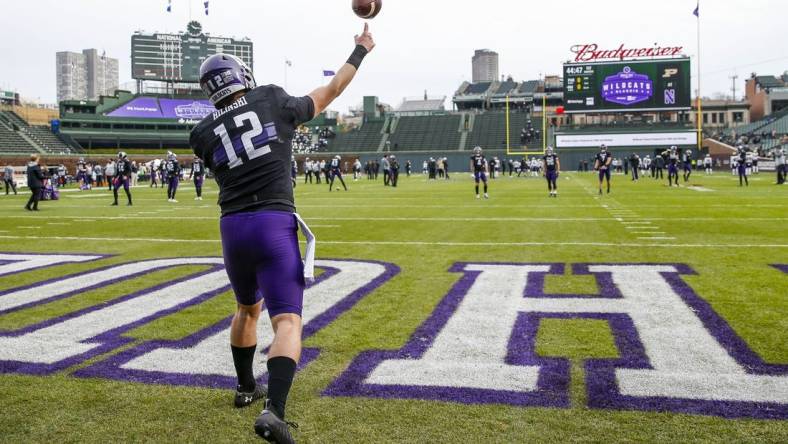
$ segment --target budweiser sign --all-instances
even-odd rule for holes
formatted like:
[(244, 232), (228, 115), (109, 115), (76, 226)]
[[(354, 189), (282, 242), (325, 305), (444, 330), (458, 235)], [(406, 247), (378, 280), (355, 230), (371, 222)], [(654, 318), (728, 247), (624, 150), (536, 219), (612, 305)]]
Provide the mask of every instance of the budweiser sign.
[(588, 62), (609, 59), (617, 59), (622, 60), (626, 58), (647, 57), (667, 57), (678, 56), (682, 54), (683, 47), (666, 47), (634, 48), (630, 49), (621, 44), (617, 49), (605, 50), (600, 50), (598, 44), (580, 44), (572, 47), (571, 50), (575, 55), (575, 62)]

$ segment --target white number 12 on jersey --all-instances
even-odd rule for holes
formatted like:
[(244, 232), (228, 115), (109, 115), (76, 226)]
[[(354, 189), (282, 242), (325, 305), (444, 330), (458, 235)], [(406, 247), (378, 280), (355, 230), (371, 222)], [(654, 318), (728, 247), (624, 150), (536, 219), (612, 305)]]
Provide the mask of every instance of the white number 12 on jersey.
[[(242, 134), (241, 139), (249, 160), (251, 160), (272, 152), (268, 145), (259, 148), (255, 148), (252, 140), (263, 133), (263, 128), (256, 113), (250, 111), (239, 115), (234, 118), (234, 122), (237, 128), (242, 128), (247, 121), (251, 124), (252, 128), (248, 131)], [(231, 139), (224, 124), (220, 124), (213, 132), (220, 137), (228, 158), (229, 168), (236, 168), (244, 163), (237, 155)]]

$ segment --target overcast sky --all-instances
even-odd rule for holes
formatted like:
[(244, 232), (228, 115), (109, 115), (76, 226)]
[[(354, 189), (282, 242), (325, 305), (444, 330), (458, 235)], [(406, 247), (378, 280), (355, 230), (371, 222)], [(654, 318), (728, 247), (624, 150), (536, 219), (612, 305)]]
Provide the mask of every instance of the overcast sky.
[[(605, 48), (616, 48), (623, 42), (627, 47), (684, 46), (687, 55), (697, 55), (695, 0), (572, 0), (535, 2), (520, 0), (474, 1), (430, 0), (386, 0), (382, 12), (369, 24), (378, 46), (366, 60), (356, 80), (331, 108), (342, 112), (361, 102), (363, 95), (377, 95), (384, 102), (397, 106), (404, 98), (428, 94), (451, 96), (461, 82), (471, 78), (471, 57), (475, 48), (489, 48), (499, 52), (501, 74), (511, 75), (517, 80), (537, 79), (542, 74), (560, 74), (562, 63), (571, 57), (570, 47), (579, 43), (596, 43)], [(130, 36), (135, 30), (170, 32), (184, 30), (189, 18), (189, 0), (173, 0), (173, 13), (165, 13), (167, 0), (4, 0), (0, 36), (3, 46), (4, 69), (0, 73), (0, 89), (12, 89), (24, 97), (55, 103), (55, 52), (96, 48), (120, 60), (120, 83), (130, 81)], [(204, 30), (216, 36), (250, 37), (255, 45), (255, 72), (258, 83), (284, 84), (284, 61), (290, 59), (287, 88), (291, 94), (304, 95), (323, 82), (322, 69), (337, 69), (353, 50), (353, 35), (361, 31), (363, 22), (352, 14), (349, 0), (211, 0), (210, 16), (203, 15), (202, 0), (192, 0), (193, 18), (203, 22)], [(738, 74), (737, 96), (742, 92), (745, 78), (753, 71), (763, 74), (779, 74), (788, 69), (788, 46), (785, 42), (788, 0), (701, 0), (702, 95), (731, 91), (731, 75)]]

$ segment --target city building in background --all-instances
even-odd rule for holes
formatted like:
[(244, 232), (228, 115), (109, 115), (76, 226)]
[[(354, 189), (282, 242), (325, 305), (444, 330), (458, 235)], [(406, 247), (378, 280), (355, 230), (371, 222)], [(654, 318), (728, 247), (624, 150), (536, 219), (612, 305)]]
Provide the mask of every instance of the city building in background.
[(56, 57), (56, 68), (57, 96), (58, 102), (65, 100), (97, 100), (100, 95), (111, 95), (118, 88), (119, 80), (118, 60), (107, 57), (105, 53), (100, 54), (96, 49), (85, 49), (81, 53), (71, 52), (57, 52)]
[(492, 82), (498, 80), (499, 76), (499, 54), (488, 49), (483, 49), (479, 50), (476, 50), (472, 60), (472, 83), (483, 82)]
[(780, 76), (752, 74), (745, 84), (745, 99), (750, 105), (751, 117), (753, 121), (757, 120), (782, 110), (788, 108), (788, 70)]

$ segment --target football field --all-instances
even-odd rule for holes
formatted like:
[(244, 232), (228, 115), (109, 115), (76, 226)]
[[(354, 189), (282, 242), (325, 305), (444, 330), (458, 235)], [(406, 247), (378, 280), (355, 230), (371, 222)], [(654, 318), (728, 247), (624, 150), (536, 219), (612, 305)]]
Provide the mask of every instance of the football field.
[[(559, 180), (559, 199), (550, 198), (542, 178), (500, 178), (490, 182), (490, 200), (476, 200), (470, 175), (455, 173), (450, 181), (428, 181), (421, 175), (401, 179), (399, 188), (346, 177), (350, 190), (329, 193), (326, 185), (297, 184), (297, 209), (316, 234), (318, 277), (304, 295), (304, 353), (288, 404), (288, 420), (300, 423), (294, 439), (304, 443), (747, 442), (788, 442), (788, 187), (775, 186), (772, 172), (753, 176), (747, 189), (726, 171), (710, 177), (695, 172), (690, 187), (668, 188), (665, 180), (614, 178), (612, 193), (598, 196), (595, 174), (565, 173)], [(232, 408), (234, 382), (227, 330), (236, 303), (222, 267), (215, 183), (208, 183), (204, 201), (195, 201), (193, 187), (183, 183), (176, 204), (167, 202), (164, 189), (133, 188), (134, 206), (109, 207), (113, 196), (105, 189), (82, 192), (64, 190), (58, 202), (41, 202), (39, 214), (22, 210), (28, 195), (0, 197), (0, 442), (249, 442), (257, 439), (251, 426), (262, 405), (242, 410)], [(260, 326), (260, 350), (271, 327)], [(266, 368), (262, 354), (255, 369)]]

